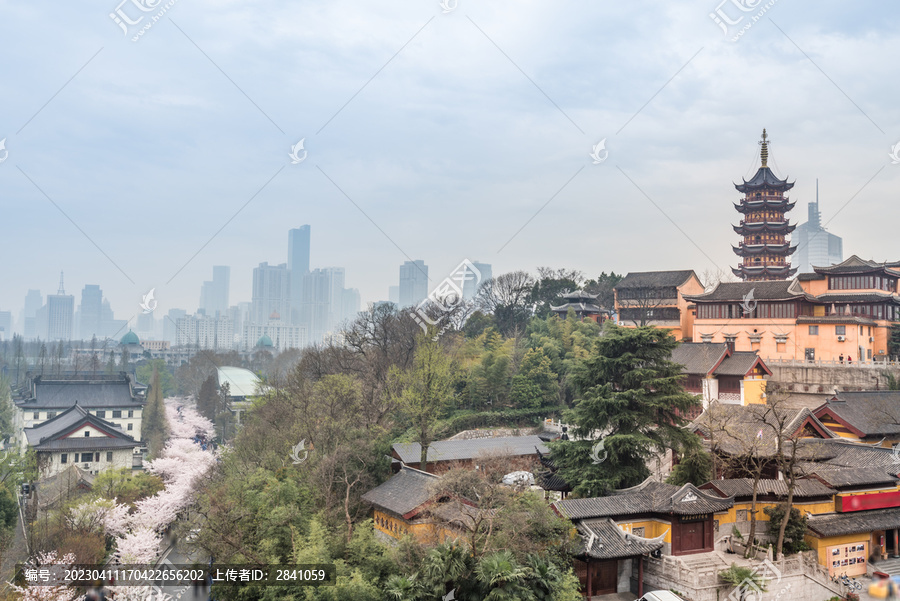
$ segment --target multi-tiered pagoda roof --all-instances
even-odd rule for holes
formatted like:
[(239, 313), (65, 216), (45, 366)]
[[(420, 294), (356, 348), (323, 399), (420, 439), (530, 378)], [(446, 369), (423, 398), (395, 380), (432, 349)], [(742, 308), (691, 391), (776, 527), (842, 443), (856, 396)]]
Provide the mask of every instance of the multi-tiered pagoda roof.
[(796, 205), (783, 194), (794, 187), (794, 183), (778, 177), (767, 165), (768, 153), (767, 133), (763, 130), (760, 155), (761, 165), (754, 176), (740, 184), (734, 184), (736, 189), (745, 194), (740, 202), (734, 204), (735, 208), (743, 217), (738, 225), (733, 226), (734, 231), (744, 238), (733, 250), (742, 259), (742, 263), (732, 270), (735, 275), (749, 281), (778, 280), (793, 276), (796, 270), (791, 268), (787, 258), (796, 251), (796, 246), (792, 246), (786, 236), (792, 232), (796, 226), (788, 222), (784, 214)]

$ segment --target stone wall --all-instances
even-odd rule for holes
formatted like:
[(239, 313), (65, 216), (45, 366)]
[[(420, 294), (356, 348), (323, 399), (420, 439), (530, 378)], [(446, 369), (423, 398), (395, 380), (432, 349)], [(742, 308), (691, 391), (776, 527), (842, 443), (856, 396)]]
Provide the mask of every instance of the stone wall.
[[(733, 587), (722, 582), (717, 574), (724, 568), (719, 557), (710, 555), (708, 562), (703, 562), (700, 555), (688, 556), (691, 560), (690, 564), (679, 557), (663, 556), (657, 559), (644, 558), (644, 590), (672, 590), (688, 601), (727, 601), (738, 598)], [(814, 551), (773, 562), (780, 573), (780, 578), (770, 578), (766, 592), (762, 594), (761, 601), (822, 601), (836, 595), (843, 595), (839, 585), (831, 582), (825, 570), (816, 563)], [(637, 570), (636, 563), (631, 577), (636, 580)]]
[(831, 365), (808, 365), (798, 362), (794, 364), (781, 364), (774, 362), (766, 364), (774, 374), (767, 379), (772, 383), (778, 383), (793, 392), (832, 395), (836, 387), (840, 391), (850, 391), (879, 389), (888, 390), (887, 374), (892, 373), (895, 377), (900, 378), (900, 369), (894, 365), (885, 367), (869, 365), (865, 366)]

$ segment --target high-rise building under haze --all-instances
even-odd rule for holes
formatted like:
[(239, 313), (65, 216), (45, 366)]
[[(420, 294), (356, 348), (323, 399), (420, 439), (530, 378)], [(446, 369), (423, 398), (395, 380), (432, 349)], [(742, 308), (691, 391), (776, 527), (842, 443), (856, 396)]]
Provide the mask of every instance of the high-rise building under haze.
[(201, 289), (201, 295), (199, 307), (206, 315), (214, 316), (218, 314), (223, 316), (227, 312), (229, 305), (230, 275), (230, 266), (213, 266), (213, 280), (203, 282)]
[(477, 274), (468, 274), (463, 286), (463, 298), (467, 300), (472, 300), (476, 295), (481, 284), (492, 278), (492, 268), (491, 264), (476, 262), (472, 262), (473, 267), (477, 270)]
[(816, 201), (808, 204), (808, 221), (797, 226), (792, 238), (797, 247), (794, 257), (794, 263), (801, 273), (813, 273), (813, 267), (826, 267), (843, 262), (842, 238), (826, 231), (821, 224), (821, 214), (819, 210), (818, 183), (817, 179), (816, 190)]
[(63, 277), (61, 272), (59, 289), (57, 295), (48, 295), (47, 300), (47, 338), (51, 340), (71, 340), (73, 332), (74, 310), (74, 295), (65, 295)]
[(289, 230), (288, 239), (288, 269), (291, 274), (291, 316), (284, 316), (285, 320), (297, 323), (302, 322), (303, 288), (304, 277), (310, 270), (310, 259), (311, 229), (309, 225), (302, 225), (301, 227)]
[(32, 340), (38, 336), (38, 330), (37, 315), (43, 305), (43, 298), (39, 290), (29, 289), (25, 297), (21, 325), (23, 335), (25, 339)]
[(94, 336), (101, 337), (105, 334), (102, 321), (103, 297), (102, 291), (99, 285), (89, 284), (84, 286), (81, 295), (81, 300), (78, 311), (79, 337), (83, 340), (89, 340)]
[(428, 296), (428, 269), (423, 260), (416, 260), (414, 261), (406, 261), (400, 267), (399, 290), (399, 307), (403, 308), (416, 305)]
[(266, 261), (253, 270), (253, 277), (252, 300), (250, 322), (258, 324), (266, 323), (275, 312), (282, 321), (288, 322), (291, 311), (291, 302), (290, 289), (291, 275), (286, 263), (271, 267)]

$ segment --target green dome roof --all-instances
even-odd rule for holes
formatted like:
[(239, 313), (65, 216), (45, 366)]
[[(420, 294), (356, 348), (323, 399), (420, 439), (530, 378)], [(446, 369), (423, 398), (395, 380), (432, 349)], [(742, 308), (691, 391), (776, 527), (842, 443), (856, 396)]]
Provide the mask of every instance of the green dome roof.
[(121, 345), (140, 345), (140, 340), (138, 336), (134, 332), (130, 330), (127, 334), (123, 336), (120, 342)]
[(263, 335), (258, 341), (256, 347), (273, 347), (274, 345), (271, 339), (268, 335)]

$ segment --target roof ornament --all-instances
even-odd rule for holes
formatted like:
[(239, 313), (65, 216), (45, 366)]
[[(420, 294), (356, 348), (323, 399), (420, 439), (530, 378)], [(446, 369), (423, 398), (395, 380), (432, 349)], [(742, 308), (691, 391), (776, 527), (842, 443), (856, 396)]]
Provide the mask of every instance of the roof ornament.
[(767, 133), (764, 127), (762, 134), (762, 139), (760, 143), (761, 147), (761, 153), (760, 151), (761, 161), (761, 167), (765, 168), (767, 167), (768, 151), (768, 145), (767, 140), (768, 138)]

